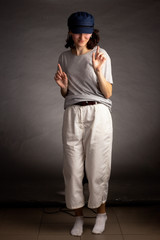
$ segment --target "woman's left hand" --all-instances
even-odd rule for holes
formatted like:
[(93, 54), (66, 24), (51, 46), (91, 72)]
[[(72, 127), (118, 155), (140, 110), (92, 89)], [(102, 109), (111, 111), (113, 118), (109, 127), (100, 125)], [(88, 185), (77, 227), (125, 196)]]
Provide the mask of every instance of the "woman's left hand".
[(99, 52), (99, 46), (97, 46), (96, 54), (95, 51), (92, 55), (92, 61), (93, 67), (95, 72), (100, 72), (102, 66), (106, 60), (105, 56), (104, 55), (104, 54)]

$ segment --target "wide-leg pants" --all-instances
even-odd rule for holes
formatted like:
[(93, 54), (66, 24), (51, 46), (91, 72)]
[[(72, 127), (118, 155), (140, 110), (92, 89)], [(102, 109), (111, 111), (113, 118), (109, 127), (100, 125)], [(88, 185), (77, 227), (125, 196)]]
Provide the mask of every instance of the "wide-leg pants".
[(67, 108), (64, 113), (63, 124), (63, 129), (62, 133), (63, 137), (63, 147), (64, 157), (63, 170), (65, 185), (65, 192), (66, 206), (70, 209), (75, 209), (83, 207), (85, 203), (83, 191), (83, 187), (84, 167), (85, 169), (88, 181), (89, 194), (88, 205), (89, 208), (98, 208), (101, 204), (106, 202), (108, 193), (108, 184), (110, 176), (111, 168), (112, 137), (112, 120), (110, 112), (107, 106), (103, 104), (96, 104), (94, 105), (82, 106), (74, 105)]

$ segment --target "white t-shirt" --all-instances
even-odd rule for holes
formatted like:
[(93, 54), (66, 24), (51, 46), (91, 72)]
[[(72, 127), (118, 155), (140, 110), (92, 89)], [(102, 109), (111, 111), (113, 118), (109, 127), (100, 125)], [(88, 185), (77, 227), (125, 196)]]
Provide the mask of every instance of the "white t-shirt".
[[(67, 75), (69, 82), (68, 88), (68, 92), (65, 98), (64, 108), (66, 109), (68, 107), (82, 101), (96, 101), (104, 104), (109, 107), (110, 111), (111, 110), (112, 102), (110, 99), (106, 99), (100, 90), (98, 83), (97, 77), (94, 71), (92, 63), (92, 56), (93, 52), (96, 52), (97, 47), (95, 47), (89, 52), (85, 54), (79, 56), (75, 55), (69, 50), (62, 53), (59, 57), (59, 61), (58, 61), (62, 68), (62, 69)], [(111, 60), (108, 54), (104, 49), (100, 48), (100, 53), (102, 51), (106, 58), (106, 60), (102, 67), (102, 74), (103, 72), (105, 78), (109, 83), (113, 84), (111, 66)]]

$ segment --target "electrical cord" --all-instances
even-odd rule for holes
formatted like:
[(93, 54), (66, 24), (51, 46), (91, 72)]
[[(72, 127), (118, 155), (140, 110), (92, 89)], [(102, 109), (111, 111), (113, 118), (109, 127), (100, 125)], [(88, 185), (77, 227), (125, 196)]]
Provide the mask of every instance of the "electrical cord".
[(55, 214), (60, 212), (61, 210), (61, 208), (57, 209), (59, 210), (53, 211), (49, 211), (45, 208), (43, 208), (43, 213), (48, 214)]
[[(62, 212), (69, 215), (73, 217), (75, 217), (75, 216), (72, 212), (72, 210), (69, 210), (65, 208), (58, 208), (58, 210), (53, 211), (49, 211), (45, 208), (43, 208), (43, 213), (48, 214), (56, 214)], [(97, 216), (84, 216), (84, 218), (94, 218)], [(87, 207), (85, 207), (94, 213), (95, 215), (96, 213), (96, 211), (92, 209), (90, 209)]]

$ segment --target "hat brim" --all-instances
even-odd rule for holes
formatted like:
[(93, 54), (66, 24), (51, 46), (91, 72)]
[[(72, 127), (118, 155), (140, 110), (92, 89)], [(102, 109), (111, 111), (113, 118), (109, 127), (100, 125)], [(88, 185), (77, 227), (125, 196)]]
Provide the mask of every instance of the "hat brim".
[(78, 34), (85, 33), (92, 34), (94, 30), (94, 28), (93, 27), (89, 27), (83, 26), (85, 27), (81, 26), (79, 27), (77, 26), (75, 27), (74, 27), (70, 29), (72, 33)]

